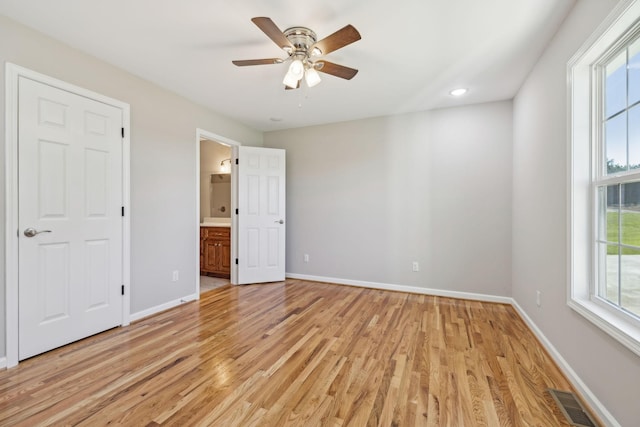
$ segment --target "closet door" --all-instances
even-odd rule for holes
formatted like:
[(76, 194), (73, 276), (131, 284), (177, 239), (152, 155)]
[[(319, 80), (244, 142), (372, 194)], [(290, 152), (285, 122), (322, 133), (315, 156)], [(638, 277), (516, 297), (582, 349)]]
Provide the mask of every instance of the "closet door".
[(19, 286), (19, 359), (24, 359), (119, 325), (122, 319), (123, 220), (121, 210), (123, 203), (123, 143), (121, 134), (123, 114), (121, 109), (20, 76), (18, 87), (18, 150)]

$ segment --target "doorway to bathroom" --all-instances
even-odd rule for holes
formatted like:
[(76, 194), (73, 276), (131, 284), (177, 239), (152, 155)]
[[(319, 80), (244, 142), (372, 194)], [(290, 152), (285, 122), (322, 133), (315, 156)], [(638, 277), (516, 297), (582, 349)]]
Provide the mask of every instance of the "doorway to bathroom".
[(213, 135), (208, 135), (203, 132), (199, 138), (199, 241), (199, 294), (231, 283), (232, 240), (234, 235), (232, 228), (232, 199), (233, 173), (234, 169), (232, 165), (233, 152), (231, 143), (222, 142)]
[[(196, 129), (196, 211), (197, 229), (196, 236), (200, 273), (196, 282), (196, 296), (203, 291), (230, 284), (250, 284), (285, 281), (286, 241), (286, 150), (260, 147), (244, 146), (238, 142), (200, 129)], [(230, 201), (223, 196), (228, 192), (223, 188), (226, 180), (230, 181)], [(217, 193), (224, 195), (218, 199)]]

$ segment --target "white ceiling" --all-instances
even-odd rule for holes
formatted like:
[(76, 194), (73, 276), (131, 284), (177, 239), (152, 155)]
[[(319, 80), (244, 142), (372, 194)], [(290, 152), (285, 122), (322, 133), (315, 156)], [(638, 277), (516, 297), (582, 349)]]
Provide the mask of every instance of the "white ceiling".
[[(244, 0), (0, 0), (0, 13), (221, 113), (262, 131), (297, 127), (512, 98), (576, 0), (569, 0)], [(289, 64), (237, 67), (231, 64), (232, 60), (286, 56), (250, 19), (257, 16), (269, 16), (281, 30), (294, 26), (306, 26), (315, 31), (320, 39), (350, 23), (359, 30), (362, 40), (327, 55), (329, 61), (359, 69), (359, 73), (350, 81), (324, 74), (322, 83), (313, 88), (285, 91), (281, 82)], [(464, 98), (452, 98), (447, 92), (458, 86), (469, 88)]]

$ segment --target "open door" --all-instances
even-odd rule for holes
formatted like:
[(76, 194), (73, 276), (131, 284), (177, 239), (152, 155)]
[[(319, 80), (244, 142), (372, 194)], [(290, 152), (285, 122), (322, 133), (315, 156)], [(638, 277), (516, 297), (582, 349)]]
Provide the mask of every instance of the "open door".
[(237, 150), (238, 209), (237, 220), (237, 284), (244, 284), (283, 281), (285, 277), (285, 219), (285, 150), (255, 147), (239, 146)]

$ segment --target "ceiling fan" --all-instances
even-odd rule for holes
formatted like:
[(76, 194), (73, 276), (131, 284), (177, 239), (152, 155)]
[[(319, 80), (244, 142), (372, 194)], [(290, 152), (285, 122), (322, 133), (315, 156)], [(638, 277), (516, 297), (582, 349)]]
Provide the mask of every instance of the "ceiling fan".
[(321, 81), (318, 71), (349, 80), (357, 74), (358, 70), (337, 64), (321, 59), (321, 57), (361, 39), (359, 32), (350, 24), (323, 39), (318, 41), (315, 32), (305, 27), (291, 27), (282, 32), (269, 17), (256, 17), (251, 20), (259, 28), (272, 40), (288, 54), (286, 58), (274, 58), (231, 61), (237, 66), (245, 66), (279, 64), (291, 61), (288, 71), (284, 78), (283, 83), (286, 89), (299, 89), (303, 76), (309, 88), (316, 85)]

